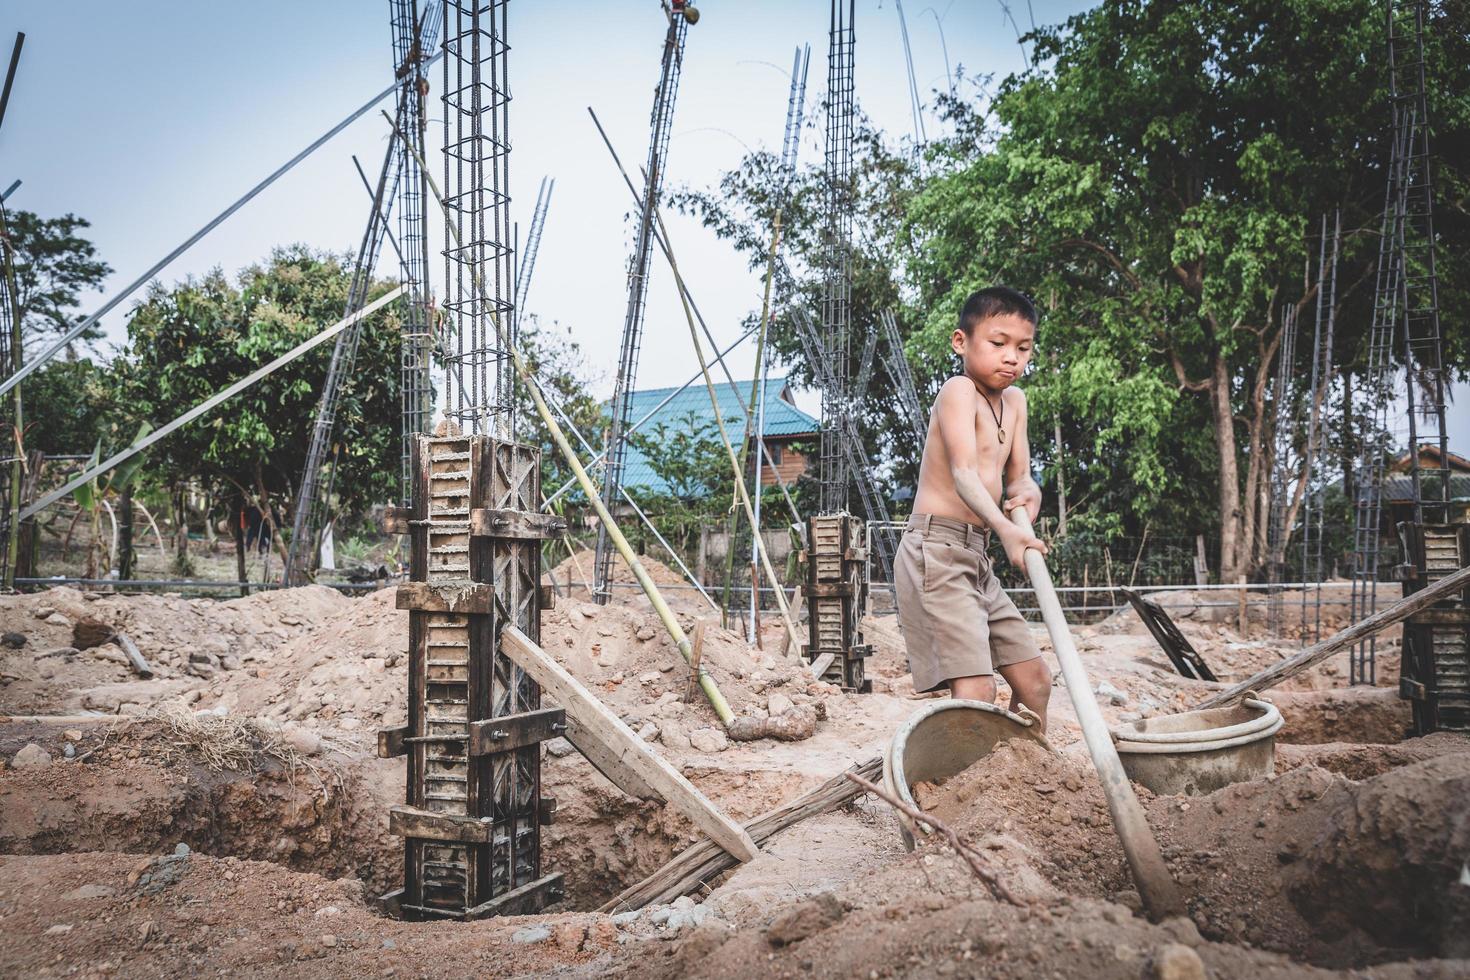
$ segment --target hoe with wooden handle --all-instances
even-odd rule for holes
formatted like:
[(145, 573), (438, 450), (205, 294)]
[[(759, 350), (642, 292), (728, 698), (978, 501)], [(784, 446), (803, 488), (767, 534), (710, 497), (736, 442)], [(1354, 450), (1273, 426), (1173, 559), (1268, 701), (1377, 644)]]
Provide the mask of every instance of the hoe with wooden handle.
[[(1042, 553), (1028, 548), (1024, 556), (1027, 575), (1033, 587), (1081, 728), (1084, 740), (1103, 787), (1115, 829), (1123, 847), (1133, 877), (1150, 919), (1157, 921), (1185, 913), (1184, 901), (1164, 862), (1158, 845), (1149, 827), (1141, 804), (1137, 800), (1092, 692), (1090, 681), (1072, 638)], [(1030, 520), (1023, 506), (1010, 511), (1011, 519), (1028, 534), (1033, 533)]]

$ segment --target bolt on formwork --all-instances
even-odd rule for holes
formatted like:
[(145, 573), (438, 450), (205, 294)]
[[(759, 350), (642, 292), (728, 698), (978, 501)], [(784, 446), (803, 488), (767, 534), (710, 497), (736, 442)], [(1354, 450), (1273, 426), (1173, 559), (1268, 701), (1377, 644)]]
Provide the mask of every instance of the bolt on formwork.
[(567, 730), (563, 710), (541, 708), (541, 688), (500, 650), (501, 632), (508, 625), (539, 641), (541, 541), (565, 526), (540, 513), (540, 450), (514, 442), (510, 357), (514, 324), (511, 275), (506, 0), (444, 4), (445, 293), (447, 368), (446, 416), (433, 436), (417, 436), (412, 452), (416, 480), (410, 519), (410, 581), (399, 587), (397, 605), (409, 611), (408, 724), (379, 733), (379, 754), (407, 756), (406, 804), (390, 809), (390, 831), (404, 838), (404, 885), (381, 899), (385, 909), (409, 919), (465, 919), (536, 912), (563, 895), (562, 875), (545, 871), (539, 830), (555, 813), (555, 801), (541, 796), (541, 741)]
[[(611, 403), (601, 499), (610, 512), (620, 505), (622, 478), (627, 454), (627, 433), (640, 353), (652, 248), (656, 234), (655, 219), (660, 198), (688, 27), (697, 17), (692, 8), (679, 4), (679, 9), (667, 11), (669, 20), (662, 53), (660, 75), (650, 119), (650, 144), (644, 172), (644, 186), (633, 253), (629, 265), (628, 292), (617, 374)], [(609, 586), (616, 553), (605, 527), (599, 525), (596, 543), (593, 600), (604, 605), (612, 598)]]

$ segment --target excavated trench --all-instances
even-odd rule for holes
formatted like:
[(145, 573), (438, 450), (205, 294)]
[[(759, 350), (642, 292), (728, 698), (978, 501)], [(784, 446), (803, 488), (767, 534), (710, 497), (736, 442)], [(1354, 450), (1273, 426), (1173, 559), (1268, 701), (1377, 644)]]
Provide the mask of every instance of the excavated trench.
[[(296, 871), (362, 879), (368, 899), (402, 883), (402, 839), (387, 834), (387, 808), (403, 799), (402, 761), (370, 759), (330, 762), (256, 754), (242, 771), (212, 768), (197, 746), (184, 744), (161, 723), (146, 722), (112, 733), (98, 727), (73, 740), (55, 726), (10, 729), (1, 748), (10, 754), (31, 741), (62, 760), (68, 741), (81, 764), (69, 764), (62, 780), (53, 766), (0, 771), (0, 854), (40, 854), (97, 851), (155, 854), (171, 851), (179, 842), (207, 855), (271, 862)], [(624, 888), (660, 868), (692, 837), (690, 825), (664, 808), (628, 798), (594, 776), (588, 766), (549, 765), (542, 790), (558, 798), (557, 821), (542, 831), (547, 867), (565, 874), (566, 896), (559, 909), (593, 910)]]

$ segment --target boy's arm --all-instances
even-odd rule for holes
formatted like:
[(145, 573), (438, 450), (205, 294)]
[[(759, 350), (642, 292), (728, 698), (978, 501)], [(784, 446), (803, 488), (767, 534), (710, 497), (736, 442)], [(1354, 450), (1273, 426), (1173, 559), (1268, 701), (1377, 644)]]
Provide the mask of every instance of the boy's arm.
[(984, 486), (978, 471), (978, 451), (975, 428), (975, 392), (973, 384), (965, 378), (957, 377), (945, 383), (941, 390), (936, 403), (940, 434), (950, 461), (952, 474), (957, 493), (963, 503), (996, 532), (1012, 565), (1023, 567), (1023, 554), (1026, 547), (1035, 547), (1045, 552), (1045, 545), (1033, 536), (1023, 533), (1018, 526), (1003, 514), (999, 506)]
[(1005, 489), (1008, 496), (1004, 503), (1004, 509), (1007, 515), (1017, 506), (1025, 506), (1032, 522), (1038, 519), (1041, 502), (1041, 492), (1031, 473), (1027, 421), (1028, 417), (1027, 402), (1024, 393), (1018, 389), (1020, 409), (1017, 414), (1011, 451), (1004, 470)]

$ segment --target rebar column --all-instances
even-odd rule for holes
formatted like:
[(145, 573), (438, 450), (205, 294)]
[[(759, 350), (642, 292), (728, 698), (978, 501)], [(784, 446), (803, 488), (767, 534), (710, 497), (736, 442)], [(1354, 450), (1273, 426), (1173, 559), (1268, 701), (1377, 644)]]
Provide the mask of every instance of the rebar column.
[(410, 533), (410, 581), (399, 587), (397, 605), (409, 611), (408, 724), (379, 734), (380, 755), (406, 755), (406, 804), (390, 809), (390, 831), (404, 838), (404, 886), (382, 898), (386, 910), (410, 919), (473, 919), (491, 915), (534, 913), (562, 896), (562, 875), (544, 872), (539, 828), (554, 814), (555, 801), (540, 796), (541, 741), (566, 730), (564, 711), (541, 708), (541, 689), (499, 649), (506, 625), (539, 639), (541, 540), (565, 531), (560, 519), (540, 514), (540, 451), (514, 442), (511, 273), (506, 1), (452, 0), (444, 4), (445, 249), (446, 415), (433, 436), (416, 436), (413, 452), (415, 484), (406, 530)]
[[(1440, 326), (1433, 222), (1424, 49), (1427, 7), (1425, 0), (1390, 0), (1387, 9), (1388, 64), (1393, 125), (1364, 396), (1373, 408), (1365, 424), (1356, 498), (1352, 616), (1355, 621), (1373, 611), (1377, 589), (1385, 464), (1389, 446), (1389, 411), (1397, 393), (1392, 379), (1394, 346), (1402, 344), (1408, 424), (1408, 451), (1414, 523), (1443, 523), (1449, 519), (1449, 465), (1445, 419), (1445, 374)], [(1376, 643), (1371, 639), (1352, 650), (1350, 677), (1353, 684), (1374, 684), (1376, 677)], [(1438, 461), (1426, 466), (1421, 455), (1428, 450)]]
[[(621, 506), (621, 482), (626, 460), (628, 427), (640, 353), (651, 253), (655, 235), (655, 219), (662, 185), (686, 37), (690, 19), (683, 11), (686, 5), (678, 4), (679, 10), (670, 11), (650, 123), (650, 144), (644, 171), (645, 181), (633, 254), (629, 266), (627, 302), (614, 392), (609, 408), (610, 414), (601, 500), (611, 513)], [(610, 581), (616, 554), (604, 526), (599, 525), (595, 554), (593, 597), (601, 605), (611, 599)]]
[(412, 142), (411, 150), (398, 154), (397, 210), (400, 281), (406, 286), (401, 305), (400, 352), (401, 447), (400, 500), (406, 506), (411, 506), (413, 476), (411, 460), (414, 436), (428, 432), (433, 408), (431, 293), (425, 210), (427, 199), (427, 176), (417, 162), (424, 157), (427, 116), (424, 103), (430, 87), (423, 66), (441, 19), (437, 4), (432, 0), (421, 7), (418, 0), (390, 0), (395, 75), (399, 80), (397, 108), (400, 138)]
[(854, 195), (852, 164), (852, 146), (854, 127), (854, 0), (832, 0), (829, 45), (826, 148), (825, 153), (826, 182), (825, 223), (823, 234), (823, 291), (822, 352), (829, 364), (821, 400), (822, 427), (819, 458), (820, 506), (823, 513), (841, 513), (847, 506), (849, 480), (842, 418), (846, 413), (851, 307), (850, 265)]

